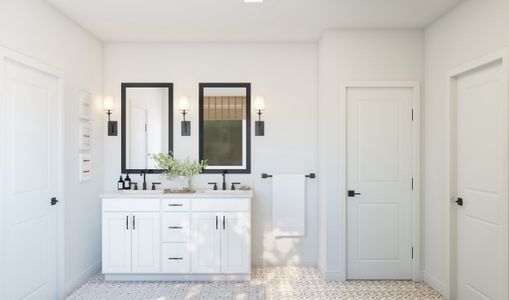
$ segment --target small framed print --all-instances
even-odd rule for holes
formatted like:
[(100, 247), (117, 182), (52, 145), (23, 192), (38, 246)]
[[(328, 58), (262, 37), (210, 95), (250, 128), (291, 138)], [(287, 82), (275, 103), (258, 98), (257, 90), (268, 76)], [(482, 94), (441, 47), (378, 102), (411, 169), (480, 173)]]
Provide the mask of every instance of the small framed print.
[(79, 98), (80, 112), (80, 118), (82, 119), (89, 120), (91, 119), (92, 111), (92, 106), (91, 95), (89, 92), (85, 91), (81, 91), (80, 94)]
[(92, 171), (91, 169), (92, 163), (90, 154), (85, 154), (81, 153), (80, 155), (79, 153), (79, 173), (80, 171), (79, 177), (79, 181), (82, 182), (86, 181), (91, 180)]
[(86, 151), (91, 149), (91, 131), (92, 133), (91, 125), (90, 121), (82, 121), (81, 123), (80, 121), (79, 132), (79, 150), (82, 151)]

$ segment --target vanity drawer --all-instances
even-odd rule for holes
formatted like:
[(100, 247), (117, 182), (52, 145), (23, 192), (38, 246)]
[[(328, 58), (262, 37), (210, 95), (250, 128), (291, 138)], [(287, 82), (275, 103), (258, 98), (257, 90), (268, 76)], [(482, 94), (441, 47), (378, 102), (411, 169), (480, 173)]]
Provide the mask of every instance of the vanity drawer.
[(161, 230), (162, 234), (162, 242), (188, 242), (190, 239), (190, 217), (189, 213), (162, 213), (162, 226)]
[(198, 198), (192, 200), (192, 211), (203, 211), (212, 212), (216, 211), (221, 212), (242, 212), (249, 211), (250, 207), (250, 199), (246, 198)]
[(164, 211), (171, 211), (180, 212), (189, 211), (190, 204), (189, 203), (189, 199), (175, 198), (172, 198), (168, 199), (162, 199), (161, 206), (161, 210)]
[(190, 273), (190, 261), (189, 248), (188, 244), (184, 243), (175, 243), (177, 244), (170, 243), (162, 244), (162, 255), (161, 259), (162, 263), (162, 273)]
[(145, 211), (150, 212), (154, 212), (159, 211), (159, 199), (155, 199), (145, 198), (146, 199), (139, 198), (139, 199), (133, 198), (113, 198), (109, 199), (102, 199), (102, 211), (115, 211), (126, 212), (130, 211), (143, 212)]

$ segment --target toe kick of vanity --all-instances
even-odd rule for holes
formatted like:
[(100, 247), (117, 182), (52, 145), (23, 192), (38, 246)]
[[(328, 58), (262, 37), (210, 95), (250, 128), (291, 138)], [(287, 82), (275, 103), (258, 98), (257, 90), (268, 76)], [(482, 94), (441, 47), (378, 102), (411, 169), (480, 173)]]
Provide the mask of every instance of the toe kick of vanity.
[(251, 265), (251, 203), (252, 193), (234, 197), (194, 195), (178, 196), (155, 195), (128, 197), (120, 193), (102, 194), (102, 271), (107, 280), (178, 280), (249, 280)]

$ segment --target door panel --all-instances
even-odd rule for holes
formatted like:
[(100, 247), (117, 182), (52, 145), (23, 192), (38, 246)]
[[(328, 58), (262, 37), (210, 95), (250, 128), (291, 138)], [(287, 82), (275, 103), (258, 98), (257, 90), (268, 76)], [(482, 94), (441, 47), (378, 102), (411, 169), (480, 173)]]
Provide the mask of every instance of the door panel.
[(503, 264), (508, 261), (502, 257), (508, 253), (502, 253), (502, 249), (508, 249), (504, 244), (502, 220), (508, 218), (506, 209), (507, 195), (507, 154), (507, 101), (504, 97), (502, 78), (502, 64), (498, 63), (475, 70), (462, 76), (457, 79), (457, 190), (458, 196), (463, 199), (463, 206), (457, 206), (457, 273), (458, 299), (466, 300), (485, 299), (504, 299), (502, 288), (507, 289), (507, 265)]
[(159, 213), (143, 213), (133, 212), (132, 217), (132, 273), (156, 273), (160, 271), (159, 260), (160, 262), (160, 218)]
[(6, 59), (5, 66), (6, 136), (4, 142), (6, 160), (5, 179), (6, 243), (6, 255), (8, 282), (9, 299), (56, 299), (56, 274), (57, 270), (56, 207), (50, 205), (50, 199), (57, 195), (57, 119), (58, 82), (55, 77)]
[(132, 101), (129, 99), (130, 107), (129, 121), (127, 124), (131, 127), (126, 130), (130, 133), (126, 135), (128, 139), (128, 144), (129, 146), (127, 150), (128, 163), (128, 167), (134, 169), (143, 169), (148, 168), (147, 163), (147, 110), (143, 108), (132, 105)]
[(382, 88), (361, 87), (347, 89), (347, 173), (348, 189), (361, 194), (348, 198), (348, 260), (347, 275), (348, 279), (412, 279), (412, 120), (411, 108), (413, 96), (413, 88)]
[(250, 271), (250, 247), (250, 217), (248, 213), (224, 213), (221, 218), (222, 223), (221, 224), (222, 229), (221, 234), (221, 272), (226, 273), (246, 273)]
[(213, 213), (192, 213), (193, 247), (191, 250), (192, 254), (192, 273), (219, 273), (221, 269), (221, 234), (219, 220), (219, 214)]
[(117, 213), (104, 213), (102, 221), (102, 273), (127, 273), (131, 272), (131, 216), (129, 213), (119, 212)]

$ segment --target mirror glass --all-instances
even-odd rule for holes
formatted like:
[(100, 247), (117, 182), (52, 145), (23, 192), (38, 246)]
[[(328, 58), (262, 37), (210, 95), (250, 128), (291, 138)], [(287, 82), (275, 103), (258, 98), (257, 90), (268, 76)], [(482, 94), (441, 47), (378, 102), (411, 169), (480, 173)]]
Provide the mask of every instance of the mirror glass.
[(154, 161), (150, 158), (150, 154), (169, 153), (173, 151), (173, 115), (172, 111), (173, 107), (173, 87), (171, 83), (122, 83), (122, 173), (139, 173), (144, 170), (149, 170), (155, 173), (161, 172), (156, 169)]
[(219, 173), (225, 170), (231, 173), (250, 173), (250, 83), (202, 83), (200, 86), (200, 160), (207, 160), (208, 166), (204, 172), (207, 173)]

